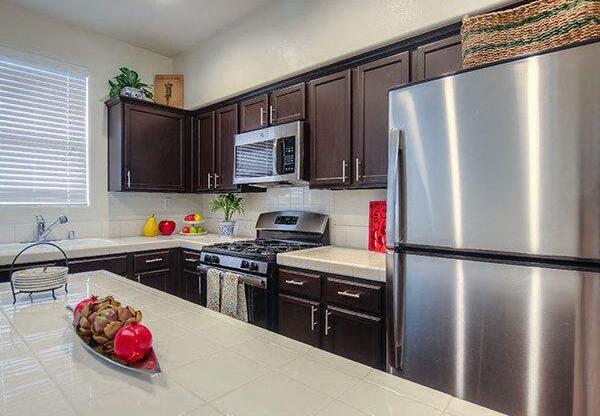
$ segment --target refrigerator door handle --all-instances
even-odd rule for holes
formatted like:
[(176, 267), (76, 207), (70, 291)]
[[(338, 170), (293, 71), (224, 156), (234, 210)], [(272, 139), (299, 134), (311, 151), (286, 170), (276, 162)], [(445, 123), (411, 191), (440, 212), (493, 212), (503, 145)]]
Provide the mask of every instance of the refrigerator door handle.
[(400, 257), (405, 255), (394, 251), (388, 250), (386, 256), (386, 285), (387, 331), (387, 358), (388, 366), (396, 370), (402, 370), (403, 366), (404, 349), (405, 341), (405, 302), (404, 295), (405, 291), (404, 262)]
[(392, 248), (405, 241), (405, 217), (403, 200), (405, 183), (404, 166), (404, 135), (402, 131), (398, 129), (392, 128), (389, 132), (388, 173), (387, 208), (386, 239), (387, 248)]

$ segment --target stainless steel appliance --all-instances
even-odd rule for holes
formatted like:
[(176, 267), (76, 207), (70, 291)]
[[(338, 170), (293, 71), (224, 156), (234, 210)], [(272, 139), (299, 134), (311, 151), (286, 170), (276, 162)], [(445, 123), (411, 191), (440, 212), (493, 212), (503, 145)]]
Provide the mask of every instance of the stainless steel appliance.
[(303, 185), (307, 183), (306, 177), (305, 156), (304, 123), (299, 121), (235, 135), (234, 162), (234, 184), (249, 184), (263, 186)]
[(390, 128), (387, 231), (388, 369), (397, 375), (511, 415), (600, 415), (600, 190), (600, 43), (593, 43), (469, 71), (396, 89), (389, 93)]
[[(276, 267), (276, 254), (328, 244), (328, 217), (322, 214), (300, 211), (278, 211), (260, 214), (256, 224), (256, 240), (242, 240), (229, 243), (221, 243), (203, 247), (201, 254), (198, 270), (204, 273), (210, 268), (216, 268), (226, 271), (233, 271), (240, 275), (240, 280), (245, 284), (248, 307), (249, 322), (270, 329), (275, 329), (277, 312)], [(201, 279), (205, 281), (205, 275)]]

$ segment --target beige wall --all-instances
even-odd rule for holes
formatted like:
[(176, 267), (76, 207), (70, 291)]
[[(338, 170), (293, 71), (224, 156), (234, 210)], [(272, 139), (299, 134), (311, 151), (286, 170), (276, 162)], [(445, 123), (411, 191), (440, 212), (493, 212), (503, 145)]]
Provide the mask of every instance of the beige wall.
[(389, 43), (459, 19), (462, 15), (496, 7), (510, 2), (503, 0), (284, 0), (259, 9), (234, 27), (219, 33), (208, 40), (174, 58), (174, 71), (185, 75), (185, 95), (186, 107), (194, 108), (271, 82), (376, 46)]
[(63, 212), (69, 217), (70, 223), (62, 227), (53, 234), (54, 239), (66, 236), (67, 230), (74, 229), (79, 237), (139, 234), (144, 217), (156, 211), (162, 216), (165, 211), (178, 215), (198, 205), (198, 196), (169, 196), (171, 208), (164, 210), (164, 195), (134, 194), (111, 194), (107, 193), (107, 114), (104, 103), (108, 93), (107, 80), (113, 76), (120, 66), (127, 66), (137, 69), (144, 78), (151, 81), (155, 73), (169, 73), (172, 69), (171, 59), (153, 53), (32, 12), (7, 2), (0, 1), (0, 46), (16, 49), (86, 67), (89, 71), (89, 113), (90, 207), (81, 208), (9, 207), (0, 205), (0, 242), (19, 241), (32, 238), (34, 227), (34, 214), (41, 213), (49, 222)]

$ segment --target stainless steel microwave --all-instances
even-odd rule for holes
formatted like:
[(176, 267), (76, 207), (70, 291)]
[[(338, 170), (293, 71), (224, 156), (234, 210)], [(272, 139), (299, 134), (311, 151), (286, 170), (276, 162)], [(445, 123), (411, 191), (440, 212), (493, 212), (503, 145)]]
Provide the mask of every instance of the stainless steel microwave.
[(305, 127), (302, 121), (279, 125), (235, 135), (234, 152), (234, 184), (249, 184), (261, 186), (302, 185), (307, 185), (305, 170), (305, 139), (304, 131)]

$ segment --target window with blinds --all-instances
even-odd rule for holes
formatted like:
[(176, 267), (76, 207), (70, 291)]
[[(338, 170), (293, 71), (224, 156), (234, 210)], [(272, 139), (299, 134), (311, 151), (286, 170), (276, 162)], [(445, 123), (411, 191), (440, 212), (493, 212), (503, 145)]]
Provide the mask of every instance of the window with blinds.
[(88, 163), (87, 158), (88, 133), (87, 124), (87, 72), (77, 67), (72, 68), (62, 63), (9, 50), (0, 49), (0, 205), (34, 204), (39, 205), (88, 205)]

